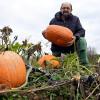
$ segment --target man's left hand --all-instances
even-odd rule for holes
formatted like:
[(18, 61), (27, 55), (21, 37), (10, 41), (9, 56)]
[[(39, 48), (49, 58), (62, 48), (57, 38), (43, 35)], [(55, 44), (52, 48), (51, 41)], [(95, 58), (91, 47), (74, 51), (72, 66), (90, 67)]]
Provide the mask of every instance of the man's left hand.
[(76, 38), (74, 35), (72, 41), (68, 42), (67, 45), (68, 46), (70, 46), (75, 42)]

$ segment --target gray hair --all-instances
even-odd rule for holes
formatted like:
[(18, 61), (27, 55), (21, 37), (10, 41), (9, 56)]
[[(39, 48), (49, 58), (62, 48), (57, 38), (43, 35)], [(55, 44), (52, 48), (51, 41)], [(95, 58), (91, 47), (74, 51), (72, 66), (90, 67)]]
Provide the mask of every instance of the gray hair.
[(70, 5), (72, 11), (72, 4), (68, 2), (63, 2), (61, 5), (61, 9), (63, 5), (66, 4)]

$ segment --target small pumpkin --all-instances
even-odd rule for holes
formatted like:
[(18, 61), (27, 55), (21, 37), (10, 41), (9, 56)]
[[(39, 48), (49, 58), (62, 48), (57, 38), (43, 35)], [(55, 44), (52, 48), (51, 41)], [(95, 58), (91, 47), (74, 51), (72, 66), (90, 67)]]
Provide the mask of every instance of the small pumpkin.
[(72, 41), (73, 43), (73, 38), (74, 40), (73, 35), (73, 34), (71, 30), (65, 27), (57, 25), (50, 25), (43, 31), (42, 35), (43, 33), (44, 38), (45, 38), (51, 42), (59, 46), (65, 47), (69, 44), (68, 43)]
[(16, 53), (12, 51), (4, 51), (6, 52), (1, 52), (0, 55), (0, 84), (4, 84), (11, 88), (15, 88), (21, 86), (26, 80), (26, 69), (25, 64), (21, 57)]
[[(44, 55), (39, 59), (38, 63), (42, 68), (45, 68), (46, 66), (50, 65), (52, 68), (59, 68), (60, 67), (60, 62), (56, 60), (56, 57), (52, 55)], [(49, 62), (47, 63), (47, 62)], [(48, 63), (50, 63), (48, 64)]]

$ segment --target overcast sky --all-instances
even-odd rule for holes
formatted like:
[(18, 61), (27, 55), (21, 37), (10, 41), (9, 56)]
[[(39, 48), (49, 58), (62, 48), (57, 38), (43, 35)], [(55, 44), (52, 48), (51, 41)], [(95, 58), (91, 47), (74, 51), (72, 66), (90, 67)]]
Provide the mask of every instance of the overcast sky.
[[(100, 52), (100, 35), (99, 37), (100, 31), (100, 25), (99, 27), (100, 21), (100, 0), (0, 0), (0, 29), (4, 27), (4, 26), (8, 26), (12, 28), (13, 31), (12, 36), (16, 35), (20, 36), (18, 37), (18, 41), (25, 40), (23, 39), (27, 38), (34, 44), (40, 41), (44, 44), (48, 42), (48, 41), (44, 39), (41, 33), (48, 25), (50, 21), (54, 16), (57, 11), (59, 11), (60, 7), (62, 2), (71, 2), (73, 6), (73, 10), (72, 13), (80, 18), (82, 25), (85, 28), (86, 32), (86, 38), (88, 46), (94, 47), (99, 54)], [(50, 49), (50, 46), (47, 46), (48, 50)]]

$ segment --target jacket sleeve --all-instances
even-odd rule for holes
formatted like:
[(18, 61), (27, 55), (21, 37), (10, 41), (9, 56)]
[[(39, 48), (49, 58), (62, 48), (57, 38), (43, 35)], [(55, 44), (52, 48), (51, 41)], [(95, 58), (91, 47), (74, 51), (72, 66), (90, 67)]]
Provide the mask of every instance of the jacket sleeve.
[(80, 22), (79, 18), (78, 17), (76, 23), (76, 27), (75, 34), (76, 38), (83, 37), (85, 37), (85, 31)]
[(55, 25), (55, 18), (54, 18), (50, 21), (49, 25)]

